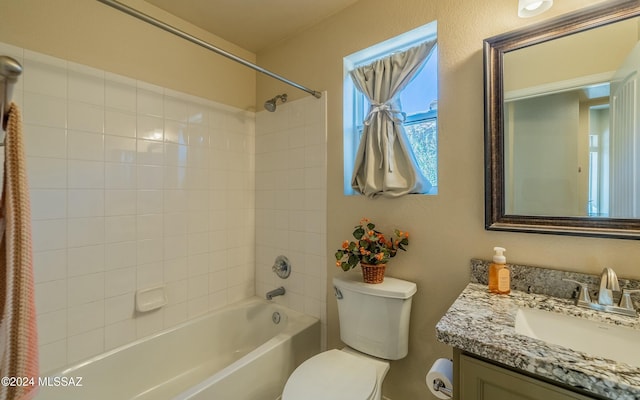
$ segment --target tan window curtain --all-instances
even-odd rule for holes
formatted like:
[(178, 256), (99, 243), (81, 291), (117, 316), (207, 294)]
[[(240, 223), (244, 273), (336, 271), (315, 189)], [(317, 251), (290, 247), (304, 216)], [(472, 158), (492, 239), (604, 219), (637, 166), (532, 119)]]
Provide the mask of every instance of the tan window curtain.
[(357, 89), (365, 95), (370, 104), (369, 112), (365, 119), (363, 131), (356, 157), (352, 179), (352, 189), (369, 197), (396, 197), (411, 193), (424, 193), (430, 189), (431, 185), (427, 178), (421, 173), (402, 124), (405, 116), (401, 109), (400, 101), (396, 98), (406, 86), (421, 69), (436, 43), (436, 39), (414, 47), (406, 51), (392, 55), (351, 71), (350, 75)]

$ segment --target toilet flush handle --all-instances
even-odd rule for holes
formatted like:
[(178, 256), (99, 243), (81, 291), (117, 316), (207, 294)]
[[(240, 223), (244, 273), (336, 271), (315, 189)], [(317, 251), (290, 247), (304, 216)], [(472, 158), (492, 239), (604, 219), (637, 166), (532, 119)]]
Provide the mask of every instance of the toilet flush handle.
[(335, 296), (338, 300), (343, 299), (343, 296), (340, 290), (335, 286), (334, 285), (334, 290)]

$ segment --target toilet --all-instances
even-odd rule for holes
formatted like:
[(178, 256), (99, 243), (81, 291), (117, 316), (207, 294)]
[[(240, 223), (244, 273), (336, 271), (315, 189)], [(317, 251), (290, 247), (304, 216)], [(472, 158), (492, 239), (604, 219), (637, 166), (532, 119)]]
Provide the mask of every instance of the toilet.
[(380, 400), (382, 396), (382, 383), (389, 369), (389, 360), (403, 359), (408, 354), (408, 343), (409, 321), (412, 299), (417, 289), (415, 283), (388, 277), (380, 284), (365, 284), (359, 274), (345, 274), (333, 279), (333, 284), (338, 307), (341, 340), (348, 346), (340, 350), (334, 349), (323, 352), (303, 362), (290, 376), (283, 391), (282, 400)]

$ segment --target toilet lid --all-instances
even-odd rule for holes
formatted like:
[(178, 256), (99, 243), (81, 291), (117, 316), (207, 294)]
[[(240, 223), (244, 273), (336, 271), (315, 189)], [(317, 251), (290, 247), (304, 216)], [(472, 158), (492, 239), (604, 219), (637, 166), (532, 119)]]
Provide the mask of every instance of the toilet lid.
[(283, 394), (282, 400), (324, 400), (328, 399), (337, 400), (366, 400), (370, 399), (375, 390), (377, 377), (375, 367), (365, 359), (334, 349), (319, 354), (305, 361), (295, 370), (286, 383)]

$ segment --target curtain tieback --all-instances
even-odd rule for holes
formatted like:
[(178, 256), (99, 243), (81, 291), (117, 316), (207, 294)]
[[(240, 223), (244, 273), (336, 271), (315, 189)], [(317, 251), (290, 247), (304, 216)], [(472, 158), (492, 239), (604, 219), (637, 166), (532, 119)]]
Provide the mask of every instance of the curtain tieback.
[(374, 101), (371, 105), (368, 115), (364, 121), (364, 125), (370, 125), (375, 115), (381, 112), (387, 115), (390, 120), (397, 123), (403, 123), (406, 117), (406, 113), (402, 112), (401, 110), (392, 108), (390, 104), (386, 103), (375, 103)]
[[(406, 117), (406, 113), (402, 112), (401, 110), (392, 108), (390, 104), (386, 103), (372, 103), (367, 117), (364, 122), (364, 125), (369, 126), (376, 114), (381, 113), (386, 114), (387, 118), (396, 123), (402, 124)], [(388, 172), (393, 172), (393, 169), (391, 159), (392, 149), (395, 136), (393, 131), (387, 131), (386, 159), (388, 167)], [(380, 129), (378, 129), (377, 134), (378, 136), (377, 145), (379, 153), (383, 154), (382, 143), (382, 139), (381, 137), (382, 133)], [(378, 168), (382, 169), (384, 166), (385, 157), (380, 159)]]

